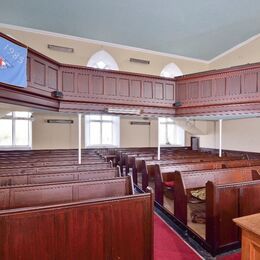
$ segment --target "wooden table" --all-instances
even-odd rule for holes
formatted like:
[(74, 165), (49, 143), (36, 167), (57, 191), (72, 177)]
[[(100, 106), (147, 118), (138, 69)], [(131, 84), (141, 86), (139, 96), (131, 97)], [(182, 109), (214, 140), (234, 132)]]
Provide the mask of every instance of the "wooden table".
[(234, 219), (234, 221), (242, 230), (242, 260), (259, 260), (260, 258), (260, 214), (253, 214), (255, 215), (251, 215)]

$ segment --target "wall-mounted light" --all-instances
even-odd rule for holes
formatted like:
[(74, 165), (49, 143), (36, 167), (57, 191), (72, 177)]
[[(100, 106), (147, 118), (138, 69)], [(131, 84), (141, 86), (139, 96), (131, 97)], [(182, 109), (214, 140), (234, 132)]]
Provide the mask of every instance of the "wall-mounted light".
[(50, 119), (46, 120), (47, 123), (56, 124), (73, 124), (74, 121), (72, 120), (67, 120), (63, 119), (65, 120), (61, 119)]
[(61, 46), (48, 44), (48, 48), (52, 50), (57, 51), (69, 53), (73, 53), (74, 52), (74, 48)]
[(134, 63), (138, 63), (148, 65), (150, 64), (150, 61), (148, 60), (139, 59), (135, 58), (130, 58), (129, 61)]

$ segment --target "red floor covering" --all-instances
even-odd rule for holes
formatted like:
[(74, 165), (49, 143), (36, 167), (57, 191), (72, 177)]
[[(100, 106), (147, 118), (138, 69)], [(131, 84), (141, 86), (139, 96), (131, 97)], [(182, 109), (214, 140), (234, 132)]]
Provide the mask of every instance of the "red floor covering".
[(154, 259), (157, 260), (193, 260), (202, 259), (171, 229), (157, 216), (155, 214), (154, 221)]
[(222, 256), (217, 257), (217, 260), (241, 260), (241, 254), (239, 253), (235, 253), (233, 254)]
[[(168, 225), (163, 222), (161, 218), (154, 214), (154, 260), (191, 260), (204, 259), (201, 257), (177, 235), (177, 233), (171, 229)], [(218, 260), (241, 260), (241, 253), (235, 253), (229, 255), (219, 256), (215, 258)]]

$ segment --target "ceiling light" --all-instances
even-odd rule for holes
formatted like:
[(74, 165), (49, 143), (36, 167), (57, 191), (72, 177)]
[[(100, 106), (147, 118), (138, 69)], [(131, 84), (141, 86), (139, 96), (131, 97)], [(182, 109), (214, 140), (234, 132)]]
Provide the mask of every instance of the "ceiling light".
[(72, 53), (74, 52), (74, 48), (67, 47), (55, 45), (48, 44), (48, 48), (52, 50), (57, 51), (63, 52)]
[(128, 108), (130, 109), (118, 108), (108, 108), (107, 111), (108, 113), (123, 114), (139, 115), (141, 114), (141, 109), (132, 109)]

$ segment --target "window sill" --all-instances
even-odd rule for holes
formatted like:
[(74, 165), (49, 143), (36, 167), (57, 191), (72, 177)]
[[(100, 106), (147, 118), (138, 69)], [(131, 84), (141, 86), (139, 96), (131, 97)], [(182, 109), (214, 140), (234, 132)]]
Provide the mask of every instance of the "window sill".
[(32, 147), (24, 146), (0, 146), (0, 151), (3, 150), (32, 150)]
[(90, 146), (85, 146), (85, 149), (96, 149), (101, 148), (99, 149), (106, 148), (118, 148), (121, 146), (115, 145), (94, 145), (92, 146), (88, 145)]

